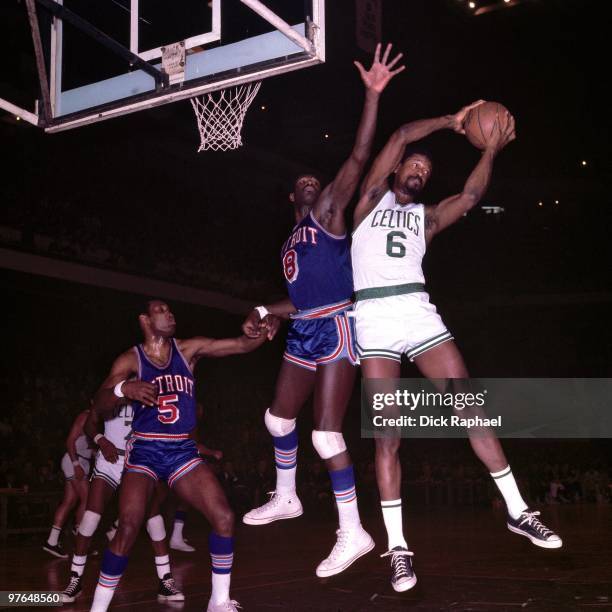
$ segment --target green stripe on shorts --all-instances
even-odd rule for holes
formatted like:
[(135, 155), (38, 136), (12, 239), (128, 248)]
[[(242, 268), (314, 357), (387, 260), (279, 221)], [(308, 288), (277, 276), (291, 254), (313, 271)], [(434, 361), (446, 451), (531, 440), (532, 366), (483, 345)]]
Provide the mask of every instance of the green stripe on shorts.
[(453, 338), (453, 337), (449, 331), (446, 331), (423, 342), (416, 346), (412, 349), (406, 353), (408, 358), (412, 361), (415, 357), (432, 348), (444, 342)]

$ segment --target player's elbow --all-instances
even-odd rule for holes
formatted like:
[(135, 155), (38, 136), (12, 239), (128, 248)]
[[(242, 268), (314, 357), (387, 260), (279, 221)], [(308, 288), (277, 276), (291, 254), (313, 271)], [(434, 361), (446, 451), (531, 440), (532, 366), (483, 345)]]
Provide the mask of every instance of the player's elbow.
[(465, 190), (461, 195), (461, 200), (462, 204), (466, 211), (470, 210), (477, 205), (480, 200), (483, 194), (476, 190)]

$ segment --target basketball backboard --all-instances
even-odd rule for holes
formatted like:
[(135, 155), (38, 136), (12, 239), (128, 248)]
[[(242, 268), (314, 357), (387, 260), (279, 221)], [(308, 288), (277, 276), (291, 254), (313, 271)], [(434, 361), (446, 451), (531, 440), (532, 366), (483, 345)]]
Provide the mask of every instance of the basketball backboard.
[(32, 30), (42, 94), (31, 111), (0, 97), (0, 107), (50, 132), (58, 132), (115, 117), (311, 66), (325, 61), (325, 25), (324, 0), (185, 0), (176, 3), (154, 0), (26, 0), (27, 12)]

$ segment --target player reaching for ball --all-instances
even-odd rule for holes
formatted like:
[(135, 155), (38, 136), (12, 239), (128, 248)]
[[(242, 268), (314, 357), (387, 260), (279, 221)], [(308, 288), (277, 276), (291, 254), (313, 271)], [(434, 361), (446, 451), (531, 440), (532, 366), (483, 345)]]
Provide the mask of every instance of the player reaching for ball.
[[(464, 134), (464, 121), (470, 110), (484, 103), (480, 100), (453, 115), (407, 123), (395, 132), (374, 162), (362, 188), (361, 197), (354, 214), (354, 231), (351, 251), (356, 302), (355, 310), (358, 353), (364, 379), (394, 379), (400, 377), (400, 361), (403, 353), (416, 364), (422, 374), (430, 379), (468, 379), (468, 372), (459, 350), (426, 293), (421, 263), (427, 247), (435, 235), (457, 221), (477, 204), (487, 189), (496, 155), (515, 138), (514, 118), (505, 110), (487, 141), (482, 156), (466, 182), (462, 192), (446, 199), (434, 206), (423, 206), (418, 199), (432, 172), (432, 162), (428, 154), (415, 148), (407, 151), (406, 147), (438, 130), (451, 129)], [(376, 471), (384, 521), (388, 536), (388, 552), (383, 555), (391, 558), (393, 589), (403, 592), (416, 584), (409, 548), (402, 533), (401, 468), (398, 454), (400, 441), (398, 437), (376, 437)], [(506, 503), (508, 512), (507, 525), (511, 531), (526, 536), (535, 545), (546, 548), (560, 548), (562, 540), (538, 520), (539, 513), (530, 510), (521, 495), (498, 439), (491, 430), (475, 435), (469, 430), (473, 450), (489, 471)], [(393, 173), (393, 187), (389, 189), (388, 178)]]
[(362, 526), (358, 508), (353, 464), (342, 434), (343, 422), (355, 380), (355, 354), (353, 342), (352, 321), (347, 314), (352, 307), (352, 285), (349, 245), (346, 229), (345, 212), (357, 188), (369, 157), (375, 133), (380, 95), (394, 76), (403, 71), (404, 66), (395, 67), (403, 55), (390, 59), (391, 45), (387, 45), (383, 55), (378, 44), (370, 70), (356, 63), (365, 88), (365, 102), (353, 149), (332, 182), (322, 189), (319, 181), (312, 174), (299, 177), (290, 196), (294, 209), (296, 224), (280, 252), (289, 298), (271, 305), (257, 307), (243, 324), (244, 334), (258, 333), (258, 325), (266, 321), (267, 313), (292, 319), (282, 366), (277, 380), (274, 400), (265, 415), (265, 425), (273, 438), (276, 469), (276, 489), (269, 502), (246, 513), (242, 520), (248, 525), (259, 525), (299, 516), (304, 512), (296, 491), (298, 439), (296, 419), (310, 395), (314, 395), (313, 407), (315, 428), (312, 433), (312, 443), (328, 470), (338, 513), (339, 526), (336, 542), (330, 554), (316, 568), (317, 577), (328, 577), (340, 573), (374, 547), (374, 542)]

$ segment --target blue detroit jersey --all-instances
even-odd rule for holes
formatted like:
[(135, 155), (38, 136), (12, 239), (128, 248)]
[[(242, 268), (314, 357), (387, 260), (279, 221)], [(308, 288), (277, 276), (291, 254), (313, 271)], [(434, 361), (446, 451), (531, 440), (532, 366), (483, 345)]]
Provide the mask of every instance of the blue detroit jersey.
[(353, 286), (349, 239), (347, 235), (340, 237), (333, 237), (317, 222), (311, 212), (294, 228), (291, 235), (282, 248), (281, 252), (283, 268), (289, 296), (297, 310), (306, 310), (351, 299), (353, 292)]
[(194, 377), (174, 339), (171, 342), (169, 359), (166, 366), (160, 367), (152, 363), (145, 354), (142, 345), (138, 345), (134, 348), (137, 354), (139, 363), (139, 379), (153, 384), (158, 387), (158, 405), (154, 407), (149, 407), (137, 401), (131, 401), (134, 411), (134, 416), (132, 427), (134, 432), (166, 434), (174, 435), (190, 433), (196, 425), (196, 409)]

